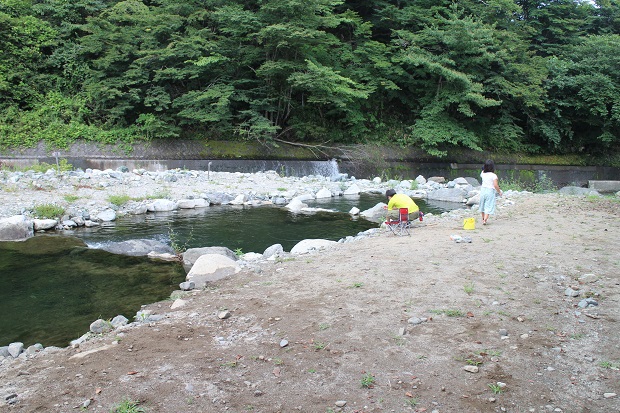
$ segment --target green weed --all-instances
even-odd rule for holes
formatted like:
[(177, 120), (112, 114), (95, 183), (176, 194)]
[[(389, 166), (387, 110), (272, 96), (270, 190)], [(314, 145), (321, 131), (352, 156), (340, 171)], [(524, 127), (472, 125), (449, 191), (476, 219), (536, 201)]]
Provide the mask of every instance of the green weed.
[(419, 402), (417, 398), (410, 398), (406, 399), (406, 404), (411, 407), (413, 407), (417, 406)]
[(488, 384), (488, 386), (492, 391), (494, 394), (498, 394), (502, 393), (502, 387), (497, 384)]
[(112, 204), (120, 207), (132, 199), (131, 197), (125, 194), (121, 195), (112, 195), (108, 196), (108, 201)]
[(601, 361), (598, 365), (601, 367), (610, 369), (615, 370), (620, 370), (620, 362), (605, 361)]
[(43, 204), (34, 206), (34, 214), (39, 218), (56, 218), (60, 217), (64, 214), (65, 210), (63, 207), (57, 205), (51, 204)]
[(313, 345), (314, 349), (317, 350), (321, 350), (327, 347), (327, 344), (323, 342), (315, 342)]
[(71, 194), (68, 194), (63, 197), (65, 201), (70, 203), (74, 202), (79, 199), (79, 196)]
[(129, 399), (125, 399), (117, 406), (112, 409), (110, 413), (144, 413), (145, 411), (140, 405), (140, 401), (134, 401)]
[(461, 310), (449, 309), (433, 309), (435, 310), (430, 310), (431, 313), (439, 315), (443, 314), (449, 317), (460, 317), (464, 316), (464, 314)]
[(372, 374), (368, 373), (365, 373), (361, 380), (361, 387), (366, 388), (370, 388), (374, 387), (375, 379), (375, 378)]
[(182, 242), (179, 234), (173, 230), (170, 224), (168, 224), (168, 235), (172, 249), (178, 254), (186, 251), (193, 237), (193, 228), (191, 229), (186, 240)]

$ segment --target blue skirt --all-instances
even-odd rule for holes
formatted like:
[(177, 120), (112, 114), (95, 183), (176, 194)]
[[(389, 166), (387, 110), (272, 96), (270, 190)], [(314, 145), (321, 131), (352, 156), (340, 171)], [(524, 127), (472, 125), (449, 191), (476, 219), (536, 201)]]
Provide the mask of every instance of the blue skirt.
[(490, 214), (495, 214), (496, 198), (496, 192), (494, 188), (488, 188), (482, 187), (481, 189), (480, 196), (479, 211), (483, 213)]

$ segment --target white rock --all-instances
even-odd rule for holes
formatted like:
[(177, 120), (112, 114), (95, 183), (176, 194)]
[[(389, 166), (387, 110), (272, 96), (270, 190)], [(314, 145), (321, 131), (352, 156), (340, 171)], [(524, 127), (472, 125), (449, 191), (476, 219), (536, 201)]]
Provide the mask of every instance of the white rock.
[(240, 271), (240, 268), (234, 260), (226, 256), (218, 254), (206, 254), (199, 257), (193, 265), (187, 275), (186, 280), (195, 283), (196, 288), (203, 289), (207, 282), (214, 281), (233, 275)]
[(296, 197), (297, 198), (292, 199), (290, 203), (284, 207), (294, 212), (298, 212), (302, 210), (303, 209), (308, 207), (308, 205), (303, 203), (300, 199)]
[(53, 219), (34, 219), (33, 221), (34, 229), (35, 231), (52, 229), (53, 228), (58, 224), (57, 220)]
[(147, 210), (153, 212), (161, 212), (172, 211), (177, 209), (177, 204), (173, 201), (166, 199), (156, 199), (151, 203), (147, 205)]
[(344, 191), (344, 195), (358, 195), (361, 191), (358, 185), (354, 183), (350, 186)]
[(291, 250), (291, 254), (301, 254), (310, 252), (315, 250), (319, 250), (331, 247), (337, 244), (337, 242), (329, 240), (321, 239), (306, 239), (297, 243)]
[(196, 203), (195, 200), (191, 199), (183, 199), (178, 201), (177, 205), (179, 209), (193, 209), (196, 207)]
[(320, 199), (331, 198), (332, 196), (332, 192), (326, 188), (324, 186), (322, 189), (317, 192), (315, 196), (317, 198), (315, 199)]
[(116, 218), (116, 212), (113, 210), (109, 208), (97, 214), (96, 219), (100, 221), (107, 222), (114, 221)]

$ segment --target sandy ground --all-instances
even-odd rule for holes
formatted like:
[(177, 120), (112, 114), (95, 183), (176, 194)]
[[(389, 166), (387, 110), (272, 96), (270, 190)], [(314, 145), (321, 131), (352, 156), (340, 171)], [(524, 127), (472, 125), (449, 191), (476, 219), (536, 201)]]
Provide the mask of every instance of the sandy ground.
[[(417, 222), (411, 236), (399, 237), (385, 233), (319, 253), (262, 264), (258, 270), (248, 270), (184, 296), (185, 305), (171, 310), (172, 300), (148, 305), (154, 313), (165, 314), (165, 320), (103, 335), (74, 348), (43, 352), (30, 360), (5, 361), (0, 367), (0, 412), (111, 412), (123, 401), (133, 401), (145, 412), (442, 412), (620, 412), (620, 202), (610, 199), (592, 200), (580, 197), (549, 194), (520, 197), (482, 226), (477, 215), (476, 230), (464, 231), (461, 217)], [(456, 243), (450, 235), (471, 236), (472, 243)], [(599, 305), (582, 309), (577, 304), (589, 297)], [(579, 292), (578, 298), (565, 295), (569, 287)], [(224, 309), (232, 314), (227, 319), (217, 317)]]

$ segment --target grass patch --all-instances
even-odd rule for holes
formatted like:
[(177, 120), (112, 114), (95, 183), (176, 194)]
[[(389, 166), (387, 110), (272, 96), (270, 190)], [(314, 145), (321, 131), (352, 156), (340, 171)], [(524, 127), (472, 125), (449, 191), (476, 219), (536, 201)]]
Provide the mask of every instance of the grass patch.
[(121, 206), (128, 202), (132, 199), (131, 197), (125, 194), (121, 195), (110, 195), (107, 200), (112, 204), (120, 207)]
[(64, 214), (65, 210), (63, 207), (53, 204), (42, 204), (34, 206), (34, 214), (39, 218), (55, 218), (60, 217)]
[(154, 193), (147, 196), (146, 195), (146, 199), (152, 200), (157, 199), (168, 199), (172, 196), (171, 195), (169, 190), (159, 190)]
[(146, 411), (141, 407), (139, 406), (141, 402), (128, 399), (125, 399), (118, 405), (111, 410), (111, 413), (143, 413)]
[(462, 317), (465, 315), (462, 310), (452, 309), (436, 309), (434, 310), (430, 310), (430, 312), (434, 314), (439, 315), (443, 314), (449, 317)]
[(473, 293), (474, 289), (474, 284), (475, 283), (471, 282), (463, 286), (465, 292), (469, 295), (470, 295)]
[(615, 370), (620, 370), (620, 362), (605, 361), (601, 361), (598, 365), (601, 367), (610, 369)]
[(314, 349), (318, 351), (319, 350), (321, 350), (327, 347), (327, 344), (322, 342), (315, 342), (313, 345)]
[(410, 407), (416, 407), (419, 403), (418, 399), (413, 397), (411, 398), (406, 399), (406, 404)]
[(63, 197), (65, 201), (69, 202), (70, 203), (74, 202), (80, 198), (79, 196), (71, 194), (68, 194)]
[(500, 385), (496, 384), (488, 384), (488, 387), (492, 390), (493, 394), (498, 394), (502, 393), (502, 388)]

